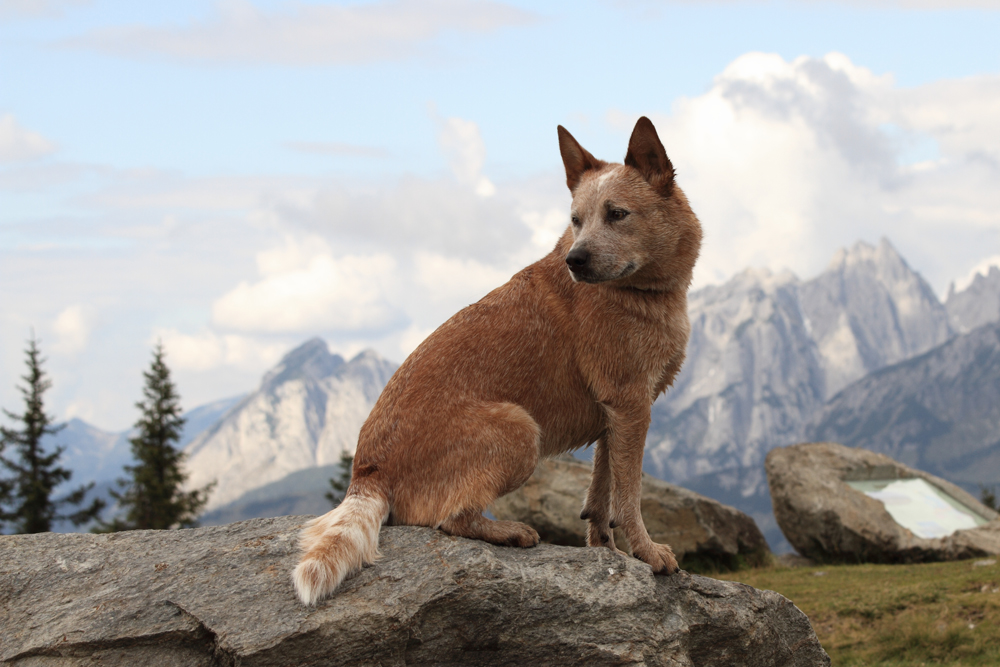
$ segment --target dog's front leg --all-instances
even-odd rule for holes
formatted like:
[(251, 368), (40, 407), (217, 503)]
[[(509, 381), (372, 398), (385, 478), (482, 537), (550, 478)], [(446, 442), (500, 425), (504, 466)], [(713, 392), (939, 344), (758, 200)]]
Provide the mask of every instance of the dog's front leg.
[(614, 526), (612, 519), (614, 512), (612, 507), (613, 489), (613, 481), (609, 463), (608, 447), (606, 437), (602, 435), (595, 444), (592, 478), (581, 514), (581, 519), (588, 520), (587, 542), (588, 546), (595, 547), (603, 546), (617, 551), (612, 530)]
[[(641, 480), (645, 438), (650, 420), (650, 409), (647, 404), (644, 410), (630, 408), (620, 409), (608, 408), (609, 424), (606, 438), (614, 495), (612, 503), (614, 510), (613, 521), (622, 527), (634, 556), (650, 564), (655, 574), (673, 574), (679, 567), (670, 545), (655, 543), (650, 539), (641, 515)], [(596, 458), (595, 454), (595, 480), (596, 476)]]

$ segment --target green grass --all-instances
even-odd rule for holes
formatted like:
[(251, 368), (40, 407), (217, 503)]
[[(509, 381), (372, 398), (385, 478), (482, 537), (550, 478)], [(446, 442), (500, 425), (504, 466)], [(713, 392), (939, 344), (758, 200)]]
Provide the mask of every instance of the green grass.
[(716, 578), (743, 582), (758, 588), (774, 590), (791, 599), (810, 619), (821, 643), (836, 667), (945, 665), (967, 667), (1000, 665), (1000, 561), (984, 568), (971, 561), (909, 565), (837, 565), (796, 568), (776, 566), (715, 574)]

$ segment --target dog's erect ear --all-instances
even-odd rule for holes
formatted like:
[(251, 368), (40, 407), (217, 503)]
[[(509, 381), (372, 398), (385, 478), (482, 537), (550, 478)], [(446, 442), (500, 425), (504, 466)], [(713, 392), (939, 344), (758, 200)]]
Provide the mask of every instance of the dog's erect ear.
[(597, 159), (580, 145), (570, 133), (559, 124), (558, 131), (560, 151), (565, 167), (567, 179), (567, 184), (571, 192), (575, 191), (584, 172), (588, 170), (599, 168), (607, 163)]
[(666, 197), (670, 196), (674, 181), (674, 170), (670, 161), (651, 121), (643, 116), (637, 122), (631, 136), (624, 164), (637, 169), (648, 183), (662, 196)]

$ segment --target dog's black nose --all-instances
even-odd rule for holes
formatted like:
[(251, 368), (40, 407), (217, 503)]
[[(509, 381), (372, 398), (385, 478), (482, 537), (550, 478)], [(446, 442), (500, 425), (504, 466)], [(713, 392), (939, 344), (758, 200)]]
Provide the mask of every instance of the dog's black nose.
[(585, 268), (591, 257), (588, 250), (581, 248), (577, 248), (570, 251), (566, 257), (566, 262), (571, 270), (576, 271)]

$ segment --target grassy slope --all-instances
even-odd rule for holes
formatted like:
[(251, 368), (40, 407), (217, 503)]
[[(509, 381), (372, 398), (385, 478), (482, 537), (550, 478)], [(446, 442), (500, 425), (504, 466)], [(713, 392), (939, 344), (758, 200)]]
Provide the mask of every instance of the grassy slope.
[(809, 616), (823, 646), (831, 656), (834, 666), (914, 666), (921, 665), (1000, 666), (1000, 561), (991, 558), (993, 565), (976, 566), (984, 560), (912, 565), (859, 565), (798, 568), (772, 567), (713, 575), (718, 578), (743, 582), (758, 588), (774, 590), (786, 596)]

